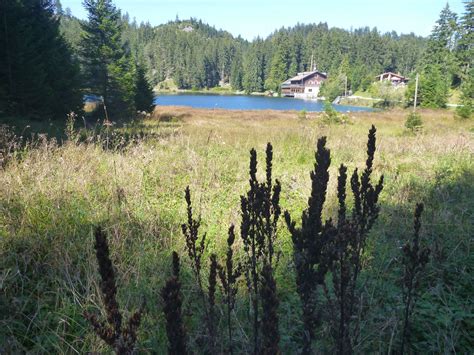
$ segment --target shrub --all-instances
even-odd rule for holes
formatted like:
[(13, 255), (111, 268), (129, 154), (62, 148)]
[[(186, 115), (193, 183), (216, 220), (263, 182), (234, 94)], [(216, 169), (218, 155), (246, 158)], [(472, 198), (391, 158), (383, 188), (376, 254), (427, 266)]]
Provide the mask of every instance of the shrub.
[(306, 119), (307, 117), (307, 113), (306, 109), (303, 109), (299, 111), (298, 114), (298, 119)]
[(471, 66), (470, 70), (467, 71), (466, 76), (462, 81), (460, 88), (461, 92), (460, 102), (461, 106), (458, 106), (456, 110), (456, 116), (461, 119), (468, 119), (473, 117), (474, 113), (474, 70)]
[(322, 122), (326, 124), (343, 124), (348, 122), (348, 117), (345, 115), (340, 113), (333, 107), (331, 103), (326, 101), (325, 103), (324, 101), (324, 112), (322, 115)]
[[(367, 237), (378, 216), (380, 208), (378, 202), (379, 196), (383, 188), (383, 174), (374, 186), (371, 181), (371, 177), (373, 170), (373, 163), (376, 146), (376, 130), (373, 125), (368, 135), (366, 167), (361, 174), (355, 169), (350, 180), (350, 184), (354, 202), (351, 215), (347, 217), (346, 193), (347, 168), (341, 164), (339, 171), (337, 193), (339, 205), (338, 220), (336, 226), (330, 221), (326, 222), (327, 233), (331, 241), (325, 259), (329, 260), (328, 267), (331, 272), (334, 299), (327, 293), (330, 304), (336, 306), (333, 312), (336, 316), (332, 318), (333, 326), (338, 354), (352, 353), (355, 339), (357, 339), (360, 319), (355, 315), (362, 298), (357, 286), (357, 282), (363, 267), (362, 259), (367, 243)], [(356, 321), (355, 327), (351, 325)]]
[(389, 80), (385, 80), (381, 82), (376, 82), (371, 85), (369, 91), (374, 98), (380, 99), (380, 101), (375, 102), (373, 106), (377, 108), (388, 108), (403, 104), (404, 100), (405, 88), (402, 86), (394, 86)]
[(202, 278), (202, 266), (201, 262), (206, 246), (206, 233), (199, 239), (200, 217), (197, 219), (194, 218), (190, 191), (189, 186), (185, 189), (185, 198), (187, 206), (187, 223), (182, 223), (182, 234), (185, 236), (186, 248), (191, 263), (194, 276), (198, 286), (198, 290), (201, 300), (203, 309), (205, 313), (205, 323), (207, 327), (209, 338), (211, 341), (210, 346), (212, 350), (215, 345), (214, 303), (217, 267), (216, 257), (211, 255), (211, 273), (209, 279), (209, 284), (207, 298)]
[(473, 105), (471, 104), (465, 104), (461, 106), (458, 106), (456, 109), (456, 117), (460, 119), (468, 119), (472, 118), (474, 114)]
[(422, 123), (421, 115), (414, 111), (413, 111), (409, 113), (405, 122), (405, 126), (408, 130), (412, 132), (416, 132), (421, 130), (423, 126), (423, 121)]

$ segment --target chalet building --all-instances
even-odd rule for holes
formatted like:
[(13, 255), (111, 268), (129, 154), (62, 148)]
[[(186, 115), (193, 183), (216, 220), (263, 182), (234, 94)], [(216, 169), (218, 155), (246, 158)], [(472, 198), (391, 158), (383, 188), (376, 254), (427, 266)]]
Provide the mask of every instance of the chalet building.
[(318, 71), (311, 71), (299, 73), (294, 77), (287, 80), (281, 84), (281, 92), (282, 96), (300, 98), (317, 98), (322, 82), (327, 79), (326, 73), (322, 73)]
[(386, 72), (382, 74), (381, 74), (376, 77), (377, 81), (381, 81), (388, 80), (395, 86), (401, 85), (405, 85), (408, 81), (409, 79), (399, 74), (397, 74), (390, 72)]

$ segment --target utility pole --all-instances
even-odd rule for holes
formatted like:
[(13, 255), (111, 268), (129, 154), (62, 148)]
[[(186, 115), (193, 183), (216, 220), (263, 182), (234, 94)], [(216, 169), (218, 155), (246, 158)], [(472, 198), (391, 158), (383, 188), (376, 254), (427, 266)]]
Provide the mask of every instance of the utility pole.
[(345, 75), (345, 97), (347, 97), (347, 84), (348, 80), (347, 75)]
[(417, 101), (418, 84), (419, 82), (419, 75), (417, 72), (416, 77), (415, 93), (414, 102), (414, 112), (416, 111)]

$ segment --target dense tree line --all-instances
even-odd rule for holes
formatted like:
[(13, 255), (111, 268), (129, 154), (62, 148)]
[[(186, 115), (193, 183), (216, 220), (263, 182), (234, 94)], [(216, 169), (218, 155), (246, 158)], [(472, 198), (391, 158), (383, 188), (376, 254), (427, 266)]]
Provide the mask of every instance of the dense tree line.
[[(465, 106), (458, 110), (461, 116), (468, 117), (472, 114), (474, 95), (474, 34), (474, 1), (465, 1), (465, 11), (460, 17), (450, 9), (448, 4), (443, 8), (430, 36), (427, 43), (427, 48), (420, 66), (420, 93), (418, 103), (425, 107), (446, 107), (451, 88), (460, 88), (461, 96), (461, 103)], [(410, 101), (413, 97), (415, 82), (411, 81), (406, 98)]]
[[(257, 38), (250, 42), (208, 25), (197, 19), (171, 21), (166, 24), (154, 27), (147, 23), (138, 23), (115, 7), (111, 0), (85, 0), (84, 5), (88, 13), (88, 20), (79, 20), (72, 15), (69, 9), (64, 10), (58, 0), (20, 0), (16, 1), (1, 1), (0, 52), (0, 113), (61, 116), (70, 110), (79, 110), (82, 94), (92, 93), (102, 97), (112, 115), (125, 115), (148, 108), (152, 97), (151, 86), (172, 81), (180, 89), (199, 89), (230, 85), (233, 89), (248, 92), (279, 91), (281, 82), (299, 72), (315, 69), (329, 74), (321, 93), (330, 98), (342, 94), (346, 87), (351, 91), (367, 90), (377, 74), (386, 71), (398, 72), (411, 78), (420, 72), (420, 88), (419, 103), (426, 107), (446, 107), (450, 88), (460, 88), (464, 116), (471, 115), (473, 96), (473, 26), (474, 1), (465, 1), (465, 12), (459, 16), (451, 11), (448, 5), (443, 9), (431, 35), (427, 39), (413, 34), (382, 33), (376, 29), (367, 27), (351, 30), (329, 27), (326, 23), (302, 24), (277, 30), (265, 39)], [(412, 103), (415, 81), (411, 80), (406, 94), (407, 102)]]
[[(279, 29), (265, 39), (258, 37), (250, 42), (208, 25), (197, 19), (171, 21), (166, 24), (154, 27), (144, 22), (137, 24), (136, 20), (131, 20), (127, 13), (120, 18), (124, 28), (122, 38), (122, 43), (127, 43), (134, 56), (145, 65), (147, 77), (154, 86), (168, 79), (173, 79), (177, 86), (183, 89), (200, 89), (229, 84), (236, 90), (244, 90), (248, 92), (277, 91), (281, 82), (301, 71), (312, 70), (311, 66), (330, 75), (339, 75), (343, 63), (345, 70), (343, 74), (348, 77), (348, 84), (353, 91), (360, 88), (366, 89), (377, 75), (384, 71), (393, 71), (408, 75), (421, 65), (422, 58), (427, 46), (427, 39), (411, 34), (381, 33), (375, 28), (371, 29), (367, 27), (349, 31), (337, 28), (330, 28), (326, 23), (312, 24), (298, 24), (293, 27)], [(77, 33), (69, 29), (74, 23), (69, 15), (62, 24), (63, 32), (72, 45), (78, 42)]]
[(128, 24), (123, 21), (120, 11), (116, 9), (111, 0), (85, 0), (84, 5), (88, 13), (88, 21), (80, 21), (73, 17), (69, 10), (64, 11), (59, 0), (19, 0), (15, 1), (0, 1), (0, 114), (13, 116), (17, 115), (41, 118), (53, 118), (64, 117), (69, 111), (82, 111), (82, 98), (84, 94), (94, 94), (101, 97), (113, 118), (129, 117), (137, 110), (148, 110), (151, 106), (153, 98), (151, 88), (144, 74), (144, 69), (136, 52), (132, 52), (132, 48), (126, 37), (126, 28)]
[(326, 23), (304, 25), (300, 24), (290, 28), (283, 28), (276, 31), (266, 39), (258, 38), (250, 42), (239, 37), (235, 38), (227, 32), (213, 28), (194, 19), (184, 21), (178, 20), (154, 28), (145, 22), (138, 25), (134, 22), (128, 26), (128, 37), (133, 39), (134, 47), (147, 66), (147, 75), (154, 85), (166, 79), (173, 79), (179, 88), (188, 89), (192, 88), (201, 89), (229, 83), (234, 89), (249, 92), (269, 90), (277, 91), (281, 82), (301, 71), (312, 70), (311, 65), (321, 71), (331, 74), (339, 74), (341, 64), (346, 60), (348, 81), (352, 89), (367, 88), (375, 76), (383, 71), (394, 71), (408, 75), (418, 67), (428, 40), (413, 34), (399, 36), (396, 32), (381, 34), (377, 29), (363, 28), (351, 31), (335, 28), (329, 28)]

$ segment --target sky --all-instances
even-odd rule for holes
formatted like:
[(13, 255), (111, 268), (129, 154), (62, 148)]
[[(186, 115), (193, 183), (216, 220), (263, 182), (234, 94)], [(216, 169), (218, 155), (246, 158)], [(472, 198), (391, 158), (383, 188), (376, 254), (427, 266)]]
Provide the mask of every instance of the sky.
[[(154, 25), (162, 24), (175, 19), (177, 15), (180, 19), (197, 18), (210, 25), (230, 32), (235, 36), (241, 35), (245, 39), (251, 40), (258, 36), (264, 38), (279, 28), (293, 26), (298, 23), (312, 23), (327, 22), (330, 27), (337, 27), (348, 29), (368, 26), (377, 27), (379, 31), (386, 32), (394, 30), (399, 33), (413, 33), (423, 36), (429, 35), (442, 9), (446, 4), (446, 0), (218, 0), (214, 1), (208, 0), (114, 0), (115, 5), (124, 13), (128, 12), (131, 19), (136, 18), (138, 23), (147, 21)], [(68, 6), (74, 16), (85, 19), (86, 13), (80, 0), (60, 0), (65, 10)], [(460, 15), (464, 9), (463, 0), (450, 0), (450, 9)]]

